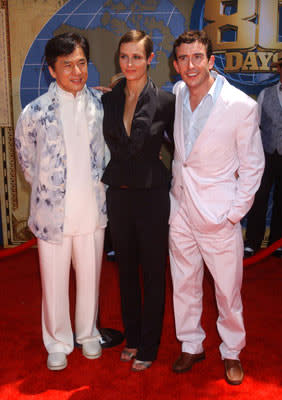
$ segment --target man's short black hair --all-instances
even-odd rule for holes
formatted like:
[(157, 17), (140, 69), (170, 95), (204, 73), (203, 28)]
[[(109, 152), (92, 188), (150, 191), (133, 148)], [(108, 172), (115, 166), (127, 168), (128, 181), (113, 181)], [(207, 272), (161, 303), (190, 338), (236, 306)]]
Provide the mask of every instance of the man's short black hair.
[(85, 37), (77, 33), (71, 32), (67, 32), (69, 33), (64, 33), (56, 36), (49, 40), (46, 45), (45, 50), (45, 58), (48, 65), (54, 70), (56, 61), (59, 56), (65, 56), (71, 54), (78, 45), (83, 51), (88, 64), (89, 60), (89, 43)]

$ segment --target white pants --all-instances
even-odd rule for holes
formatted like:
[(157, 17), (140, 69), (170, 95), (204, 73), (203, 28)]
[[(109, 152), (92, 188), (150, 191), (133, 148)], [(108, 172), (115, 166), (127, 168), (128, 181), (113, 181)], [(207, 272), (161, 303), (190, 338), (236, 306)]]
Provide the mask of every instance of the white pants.
[(220, 351), (222, 358), (238, 359), (241, 350), (245, 344), (245, 332), (242, 313), (241, 289), (243, 265), (243, 243), (240, 223), (233, 226), (229, 221), (215, 233), (201, 233), (191, 227), (185, 210), (182, 208), (174, 218), (170, 227), (170, 260), (174, 294), (173, 295), (177, 338), (182, 342), (182, 351), (194, 354), (204, 351), (202, 343), (205, 338), (205, 333), (201, 326), (202, 302), (203, 290), (202, 286), (204, 270), (203, 260), (214, 278), (216, 297), (219, 315), (217, 322), (217, 328), (222, 340)]
[(64, 236), (62, 244), (52, 244), (42, 240), (38, 240), (38, 246), (42, 288), (42, 321), (43, 341), (48, 353), (61, 352), (68, 354), (72, 352), (74, 345), (69, 309), (69, 279), (71, 260), (75, 271), (76, 279), (76, 292), (75, 325), (76, 339), (78, 343), (83, 343), (91, 340), (99, 335), (96, 325), (98, 306), (99, 285), (103, 250), (104, 233), (104, 229), (99, 229), (93, 233), (84, 235), (72, 236)]

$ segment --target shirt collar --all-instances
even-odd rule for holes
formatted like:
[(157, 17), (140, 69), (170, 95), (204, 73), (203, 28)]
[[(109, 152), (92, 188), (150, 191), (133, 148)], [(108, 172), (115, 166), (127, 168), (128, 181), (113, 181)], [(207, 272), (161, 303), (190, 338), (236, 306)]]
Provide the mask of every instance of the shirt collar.
[(73, 94), (63, 89), (56, 83), (56, 87), (58, 95), (63, 98), (67, 99), (71, 99), (76, 100), (82, 97), (83, 95), (86, 91), (86, 84), (81, 91), (77, 92), (76, 96), (74, 98)]
[[(223, 77), (216, 72), (214, 71), (210, 71), (211, 76), (215, 79), (211, 87), (207, 93), (203, 98), (211, 97), (213, 104), (216, 102), (218, 95), (221, 89), (224, 82), (224, 81)], [(188, 103), (190, 108), (190, 103), (189, 98), (190, 94), (189, 89), (187, 85), (185, 85), (184, 104), (184, 105), (188, 105)]]
[(280, 92), (281, 94), (281, 91), (280, 86), (282, 89), (282, 82), (279, 80), (276, 85), (277, 86), (278, 94)]

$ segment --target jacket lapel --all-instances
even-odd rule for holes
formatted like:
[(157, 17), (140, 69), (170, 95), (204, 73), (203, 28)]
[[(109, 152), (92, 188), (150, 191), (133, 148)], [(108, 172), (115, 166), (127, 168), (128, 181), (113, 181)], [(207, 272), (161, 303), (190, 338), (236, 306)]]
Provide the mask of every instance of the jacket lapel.
[[(218, 98), (205, 124), (203, 129), (196, 140), (193, 147), (191, 152), (188, 156), (187, 160), (193, 157), (194, 153), (198, 151), (199, 147), (205, 142), (208, 136), (213, 135), (217, 131), (217, 127), (222, 124), (226, 108), (227, 108), (227, 104), (225, 100), (225, 95), (228, 90), (229, 83), (225, 79), (225, 81)], [(182, 136), (184, 137), (184, 132)], [(184, 147), (184, 141), (183, 144)]]
[[(176, 100), (175, 109), (176, 111), (174, 124), (174, 135), (175, 149), (178, 154), (180, 159), (184, 162), (185, 160), (184, 133), (185, 135), (183, 123), (184, 103), (184, 98), (185, 90), (183, 90), (182, 81), (181, 83), (177, 89), (178, 89), (175, 94), (176, 94)], [(185, 87), (185, 83), (183, 82), (184, 87)], [(175, 133), (178, 133), (176, 137)]]

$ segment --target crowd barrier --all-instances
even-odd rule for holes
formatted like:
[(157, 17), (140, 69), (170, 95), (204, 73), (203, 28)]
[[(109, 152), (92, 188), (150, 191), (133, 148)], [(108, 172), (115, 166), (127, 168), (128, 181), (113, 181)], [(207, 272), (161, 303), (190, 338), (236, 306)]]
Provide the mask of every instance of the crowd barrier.
[(243, 265), (245, 267), (258, 262), (272, 254), (272, 253), (280, 247), (282, 247), (282, 238), (272, 244), (266, 248), (262, 249), (259, 251), (254, 255), (248, 258), (244, 259)]
[(36, 238), (34, 238), (18, 246), (11, 248), (1, 249), (0, 252), (0, 259), (3, 258), (20, 253), (37, 244)]

